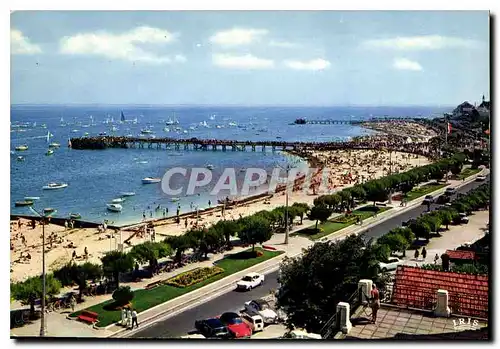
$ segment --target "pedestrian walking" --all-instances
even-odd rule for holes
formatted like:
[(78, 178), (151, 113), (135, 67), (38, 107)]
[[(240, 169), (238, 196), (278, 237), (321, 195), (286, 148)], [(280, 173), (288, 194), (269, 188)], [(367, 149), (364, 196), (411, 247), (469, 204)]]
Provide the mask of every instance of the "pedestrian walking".
[(68, 228), (68, 222), (66, 219), (64, 222), (65, 230), (69, 229)]
[(439, 256), (436, 252), (436, 254), (434, 258), (434, 264), (438, 264), (437, 263), (439, 259)]
[(74, 294), (71, 294), (70, 299), (70, 305), (73, 313), (75, 310), (76, 300)]
[(420, 254), (419, 253), (418, 249), (415, 250), (414, 258), (415, 256), (415, 260), (418, 260)]
[(132, 330), (134, 326), (134, 322), (137, 328), (138, 326), (137, 313), (135, 309), (133, 309), (132, 312), (132, 328), (131, 326)]
[(422, 254), (422, 258), (425, 262), (426, 255), (427, 257), (427, 252), (425, 247), (423, 247)]
[(379, 291), (376, 286), (375, 284), (372, 285), (371, 296), (371, 303), (370, 305), (372, 309), (372, 320), (371, 322), (375, 324), (375, 323), (377, 319), (377, 314), (380, 307), (380, 296)]

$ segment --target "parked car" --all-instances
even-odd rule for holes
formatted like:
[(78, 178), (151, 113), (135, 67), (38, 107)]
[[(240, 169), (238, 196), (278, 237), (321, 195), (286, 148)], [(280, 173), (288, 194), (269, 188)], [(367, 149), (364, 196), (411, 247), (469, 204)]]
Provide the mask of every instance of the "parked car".
[(272, 324), (278, 322), (278, 316), (276, 312), (272, 310), (268, 302), (264, 300), (259, 299), (257, 300), (253, 300), (246, 302), (244, 306), (247, 313), (252, 314), (256, 314), (260, 315), (263, 319), (265, 324)]
[(245, 276), (239, 281), (237, 283), (237, 289), (244, 290), (250, 290), (254, 288), (263, 284), (264, 280), (264, 275), (263, 275), (256, 273), (250, 273)]
[(391, 257), (386, 263), (382, 262), (379, 262), (379, 266), (381, 271), (383, 272), (392, 270), (396, 270), (399, 265), (403, 265), (401, 264), (404, 262), (399, 259), (394, 257)]
[(251, 328), (253, 333), (261, 331), (264, 329), (264, 322), (261, 316), (256, 314), (242, 313), (241, 316), (242, 320)]
[(460, 213), (459, 216), (461, 220), (461, 223), (463, 223), (467, 224), (469, 221), (469, 219), (465, 213)]
[(446, 195), (441, 195), (437, 198), (436, 202), (437, 204), (441, 204), (443, 205), (450, 202), (451, 199), (450, 196)]
[(434, 197), (431, 195), (426, 195), (422, 203), (425, 204), (430, 204), (434, 203)]
[(456, 189), (454, 188), (449, 187), (445, 189), (445, 191), (444, 195), (449, 196), (451, 196), (457, 193)]
[(227, 312), (222, 314), (219, 318), (222, 323), (226, 326), (228, 330), (234, 338), (249, 338), (252, 334), (252, 330), (250, 326), (242, 320), (239, 314), (232, 312)]
[(486, 180), (486, 176), (482, 175), (478, 175), (480, 176), (477, 176), (475, 180), (479, 182), (485, 181)]
[(198, 332), (207, 338), (231, 338), (231, 335), (228, 330), (226, 326), (222, 323), (220, 319), (214, 318), (209, 319), (195, 321), (195, 327)]

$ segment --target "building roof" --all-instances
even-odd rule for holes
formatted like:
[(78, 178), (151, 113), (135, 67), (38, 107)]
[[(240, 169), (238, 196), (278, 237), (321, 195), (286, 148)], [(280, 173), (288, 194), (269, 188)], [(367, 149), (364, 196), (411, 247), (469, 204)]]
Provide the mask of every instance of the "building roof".
[(458, 250), (447, 250), (446, 253), (450, 258), (450, 259), (461, 260), (475, 260), (476, 256), (474, 251)]
[(455, 317), (448, 318), (438, 317), (434, 317), (431, 312), (427, 311), (405, 309), (398, 307), (385, 305), (383, 304), (377, 315), (377, 320), (375, 324), (370, 323), (370, 310), (366, 310), (362, 305), (358, 308), (351, 318), (351, 322), (353, 326), (349, 334), (345, 335), (338, 334), (335, 338), (342, 339), (439, 339), (489, 339), (488, 327), (487, 321), (471, 319), (472, 326), (465, 328), (459, 325), (459, 318)]
[(436, 306), (437, 294), (437, 290), (447, 290), (449, 295), (449, 306), (453, 314), (482, 318), (488, 318), (488, 275), (475, 275), (459, 273), (430, 270), (408, 266), (398, 266), (396, 273), (392, 297), (392, 303), (401, 306), (411, 307), (419, 309), (431, 310)]
[(479, 108), (485, 108), (489, 110), (490, 110), (490, 101), (483, 101), (479, 106)]

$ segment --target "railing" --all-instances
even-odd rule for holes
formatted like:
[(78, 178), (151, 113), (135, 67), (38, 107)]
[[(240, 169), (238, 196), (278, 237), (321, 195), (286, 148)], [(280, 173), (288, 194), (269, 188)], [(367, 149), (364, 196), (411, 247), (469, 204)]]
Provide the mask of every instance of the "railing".
[[(338, 320), (337, 322), (337, 317), (340, 316), (338, 312), (334, 312), (336, 313), (326, 322), (322, 328), (319, 333), (320, 333), (323, 339), (329, 339), (333, 335), (335, 335), (338, 329), (339, 325)], [(355, 308), (361, 304), (361, 295), (359, 289), (351, 294), (347, 301), (350, 305), (350, 310), (352, 314)]]

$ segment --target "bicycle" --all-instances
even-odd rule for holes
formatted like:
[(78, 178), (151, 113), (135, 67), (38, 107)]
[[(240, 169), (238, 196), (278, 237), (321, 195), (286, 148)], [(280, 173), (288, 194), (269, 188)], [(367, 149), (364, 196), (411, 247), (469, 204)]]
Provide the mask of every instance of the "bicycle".
[(20, 326), (30, 321), (30, 316), (28, 311), (22, 310), (15, 315), (14, 320), (16, 326)]

